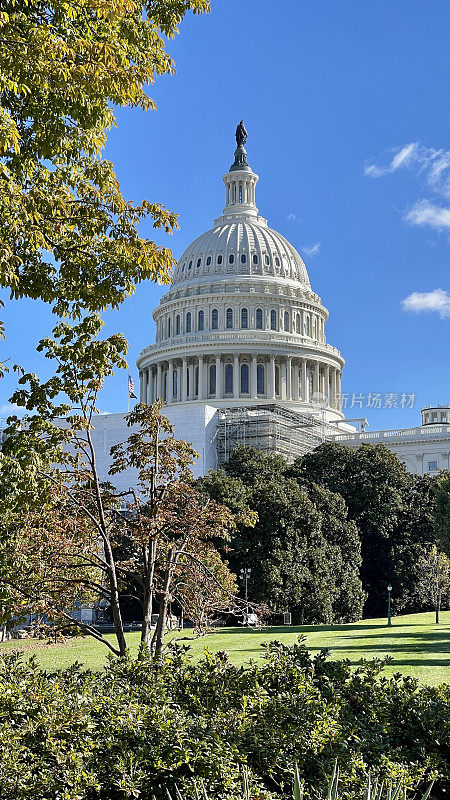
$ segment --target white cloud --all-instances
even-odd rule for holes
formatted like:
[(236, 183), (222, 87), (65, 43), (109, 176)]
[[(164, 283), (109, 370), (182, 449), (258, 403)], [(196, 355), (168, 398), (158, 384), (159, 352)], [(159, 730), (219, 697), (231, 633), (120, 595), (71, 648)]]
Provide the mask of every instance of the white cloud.
[(445, 318), (450, 317), (450, 294), (442, 289), (436, 289), (429, 292), (413, 292), (404, 299), (401, 304), (404, 311), (413, 313), (430, 312), (438, 312), (441, 318)]
[(310, 257), (312, 257), (318, 254), (320, 250), (321, 244), (321, 242), (316, 242), (316, 243), (310, 246), (303, 246), (302, 248), (302, 252), (306, 255)]
[(424, 199), (416, 202), (412, 208), (404, 214), (404, 219), (411, 224), (416, 225), (426, 225), (441, 230), (446, 229), (450, 230), (450, 208), (435, 205), (428, 200)]
[(378, 166), (374, 164), (366, 164), (364, 170), (365, 175), (372, 177), (380, 177), (394, 172), (400, 168), (408, 166), (417, 160), (419, 149), (419, 144), (416, 142), (405, 145), (398, 150), (397, 150), (389, 163), (384, 166)]
[(15, 415), (20, 416), (26, 413), (26, 409), (10, 403), (6, 403), (0, 406), (0, 416), (5, 417), (11, 415)]
[(289, 222), (295, 222), (296, 220), (296, 214), (291, 212), (287, 215), (286, 220)]

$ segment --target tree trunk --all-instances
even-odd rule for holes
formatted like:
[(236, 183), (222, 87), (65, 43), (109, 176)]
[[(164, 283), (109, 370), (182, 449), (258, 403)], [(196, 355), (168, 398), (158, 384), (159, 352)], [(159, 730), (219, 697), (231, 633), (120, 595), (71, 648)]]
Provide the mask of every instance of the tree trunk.
[(151, 619), (153, 608), (153, 586), (156, 555), (156, 541), (152, 540), (149, 548), (144, 548), (143, 556), (145, 573), (144, 578), (144, 593), (142, 605), (143, 609), (143, 617), (141, 633), (141, 643), (151, 647)]
[(159, 608), (158, 619), (152, 641), (152, 649), (155, 655), (159, 656), (162, 649), (168, 609), (173, 566), (175, 550), (173, 546), (169, 551), (167, 559), (162, 592)]
[(440, 594), (439, 592), (435, 609), (435, 620), (436, 624), (439, 624), (440, 620), (439, 618), (440, 614), (440, 607), (441, 601)]

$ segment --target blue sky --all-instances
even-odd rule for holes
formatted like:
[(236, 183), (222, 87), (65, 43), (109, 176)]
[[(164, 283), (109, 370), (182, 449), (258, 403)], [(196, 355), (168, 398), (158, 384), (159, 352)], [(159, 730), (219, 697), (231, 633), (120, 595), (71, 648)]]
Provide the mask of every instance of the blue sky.
[[(342, 390), (350, 395), (381, 393), (384, 406), (386, 393), (416, 393), (415, 408), (347, 408), (348, 416), (368, 416), (372, 429), (417, 425), (421, 404), (450, 402), (448, 363), (450, 312), (449, 258), (450, 214), (450, 105), (447, 98), (450, 69), (450, 4), (443, 0), (212, 0), (212, 14), (187, 18), (169, 49), (176, 60), (178, 75), (160, 80), (151, 90), (159, 111), (122, 110), (117, 114), (118, 127), (110, 133), (106, 155), (112, 159), (128, 199), (158, 201), (179, 213), (181, 230), (169, 239), (158, 234), (156, 241), (169, 243), (178, 257), (189, 242), (209, 227), (224, 205), (222, 177), (233, 159), (235, 126), (243, 115), (249, 135), (247, 145), (249, 163), (260, 176), (256, 204), (271, 226), (288, 238), (304, 257), (313, 287), (331, 313), (326, 330), (328, 342), (340, 348), (346, 360)], [(4, 354), (28, 369), (37, 370), (42, 362), (33, 349), (39, 337), (48, 333), (53, 322), (49, 310), (33, 302), (9, 303), (4, 315), (8, 336)], [(122, 330), (130, 341), (130, 368), (137, 384), (135, 360), (140, 350), (154, 340), (152, 312), (164, 289), (145, 283), (119, 312), (106, 314), (108, 331)], [(126, 374), (111, 378), (101, 397), (102, 411), (126, 410)], [(1, 383), (0, 416), (4, 416), (15, 379), (11, 375)], [(154, 235), (151, 228), (142, 226), (142, 235)]]

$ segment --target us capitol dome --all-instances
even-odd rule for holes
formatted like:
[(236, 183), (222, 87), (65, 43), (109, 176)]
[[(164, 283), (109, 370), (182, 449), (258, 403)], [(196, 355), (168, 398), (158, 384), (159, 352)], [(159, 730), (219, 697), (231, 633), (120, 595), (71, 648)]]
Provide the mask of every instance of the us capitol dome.
[(170, 287), (153, 314), (156, 326), (156, 342), (142, 351), (137, 362), (140, 376), (140, 401), (150, 403), (161, 397), (167, 405), (165, 411), (175, 424), (177, 435), (192, 441), (189, 435), (203, 428), (206, 437), (197, 447), (211, 467), (227, 457), (236, 442), (241, 441), (293, 457), (317, 444), (329, 428), (336, 433), (336, 424), (344, 419), (340, 403), (343, 360), (339, 350), (327, 343), (325, 333), (328, 311), (311, 287), (305, 264), (296, 249), (259, 214), (255, 199), (258, 177), (247, 163), (245, 127), (241, 121), (236, 130), (237, 147), (233, 164), (223, 178), (225, 186), (225, 207), (211, 228), (193, 241), (178, 260)]

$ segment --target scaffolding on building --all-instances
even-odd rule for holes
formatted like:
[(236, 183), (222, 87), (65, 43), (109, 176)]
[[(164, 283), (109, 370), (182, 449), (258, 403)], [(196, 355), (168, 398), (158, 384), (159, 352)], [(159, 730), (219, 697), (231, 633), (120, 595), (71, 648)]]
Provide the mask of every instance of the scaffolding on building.
[(218, 425), (216, 431), (216, 446), (218, 465), (226, 463), (237, 444), (244, 445), (284, 456), (289, 462), (318, 446), (336, 431), (325, 420), (324, 411), (319, 416), (308, 413), (296, 412), (276, 404), (248, 406), (220, 410)]

